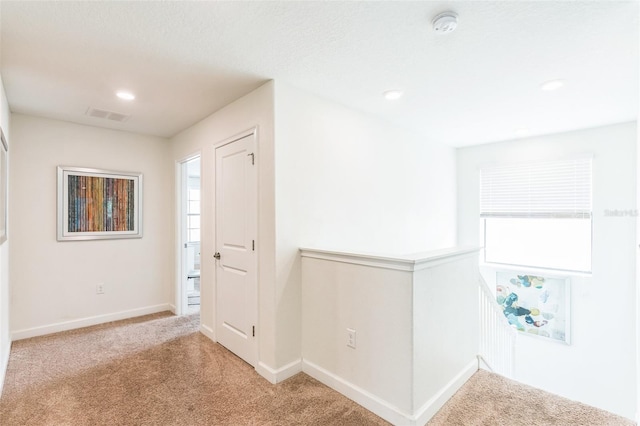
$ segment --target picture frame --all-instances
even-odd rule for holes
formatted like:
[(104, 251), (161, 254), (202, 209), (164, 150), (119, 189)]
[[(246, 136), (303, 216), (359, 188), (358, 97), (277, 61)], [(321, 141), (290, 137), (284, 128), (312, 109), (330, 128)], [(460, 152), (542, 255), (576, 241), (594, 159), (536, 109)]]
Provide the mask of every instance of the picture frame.
[(570, 345), (571, 341), (570, 313), (570, 277), (530, 274), (525, 272), (499, 271), (496, 275), (496, 300), (501, 307), (509, 324), (520, 333)]
[(143, 174), (136, 172), (127, 172), (77, 167), (57, 166), (57, 241), (72, 241), (135, 238), (142, 238), (143, 186)]
[(8, 194), (8, 144), (3, 131), (0, 127), (0, 204), (0, 245), (7, 241), (7, 208), (8, 204), (7, 200)]

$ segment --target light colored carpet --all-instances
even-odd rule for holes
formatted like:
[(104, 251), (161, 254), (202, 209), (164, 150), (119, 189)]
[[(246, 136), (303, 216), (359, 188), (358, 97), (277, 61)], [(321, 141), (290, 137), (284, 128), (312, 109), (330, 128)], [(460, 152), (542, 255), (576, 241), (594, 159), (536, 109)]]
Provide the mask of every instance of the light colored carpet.
[[(62, 333), (13, 342), (3, 395), (0, 399), (0, 426), (27, 425), (265, 425), (389, 425), (384, 421), (350, 400), (302, 373), (277, 385), (272, 385), (258, 375), (254, 369), (222, 347), (198, 333), (198, 316), (177, 317), (166, 312)], [(626, 426), (634, 423), (608, 413), (525, 386), (484, 371), (478, 371), (429, 422), (429, 426), (512, 426), (563, 425)]]
[(385, 421), (343, 396), (304, 374), (300, 374), (277, 385), (272, 385), (257, 374), (254, 369), (221, 346), (198, 333), (198, 316), (178, 317), (163, 313), (15, 342), (12, 348), (3, 395), (0, 399), (0, 425), (247, 425), (387, 425)]
[(474, 426), (546, 426), (550, 425), (567, 426), (630, 426), (636, 423), (602, 410), (560, 397), (510, 380), (495, 374), (480, 370), (457, 392), (429, 422), (428, 426), (451, 426), (455, 425)]

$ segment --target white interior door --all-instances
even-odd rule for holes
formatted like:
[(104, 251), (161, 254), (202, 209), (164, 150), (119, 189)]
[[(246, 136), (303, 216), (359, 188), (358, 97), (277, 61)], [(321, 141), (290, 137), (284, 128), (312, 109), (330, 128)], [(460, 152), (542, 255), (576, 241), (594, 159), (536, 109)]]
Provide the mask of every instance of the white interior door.
[(215, 149), (216, 169), (216, 301), (216, 329), (218, 342), (255, 367), (257, 355), (256, 350), (255, 327), (257, 316), (257, 258), (255, 249), (257, 225), (257, 177), (254, 152), (255, 144), (254, 133)]

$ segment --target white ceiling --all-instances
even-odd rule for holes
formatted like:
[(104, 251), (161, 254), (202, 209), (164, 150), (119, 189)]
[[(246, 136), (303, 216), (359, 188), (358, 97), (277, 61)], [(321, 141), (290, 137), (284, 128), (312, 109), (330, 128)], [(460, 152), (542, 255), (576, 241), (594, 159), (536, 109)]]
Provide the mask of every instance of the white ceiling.
[[(0, 6), (2, 75), (11, 111), (148, 134), (170, 137), (270, 79), (282, 81), (423, 133), (427, 140), (460, 146), (517, 138), (516, 129), (526, 128), (533, 136), (638, 119), (639, 6), (636, 1), (571, 1), (275, 2), (18, 2), (2, 0)], [(459, 14), (459, 27), (447, 36), (434, 33), (430, 23), (434, 16), (449, 9)], [(89, 107), (132, 115), (124, 124), (84, 115)], [(540, 83), (561, 77), (567, 84), (555, 92), (541, 92)], [(115, 90), (123, 88), (133, 90), (138, 98), (130, 104), (114, 97)], [(383, 99), (383, 90), (401, 88), (406, 94), (396, 102)]]

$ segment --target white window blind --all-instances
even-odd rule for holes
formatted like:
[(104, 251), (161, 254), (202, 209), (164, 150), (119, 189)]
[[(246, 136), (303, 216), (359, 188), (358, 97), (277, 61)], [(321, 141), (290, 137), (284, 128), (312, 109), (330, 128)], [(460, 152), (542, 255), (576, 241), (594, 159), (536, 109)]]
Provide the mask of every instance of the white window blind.
[(481, 218), (590, 218), (592, 207), (591, 169), (592, 165), (591, 157), (567, 160), (556, 160), (491, 166), (481, 168), (480, 213)]

